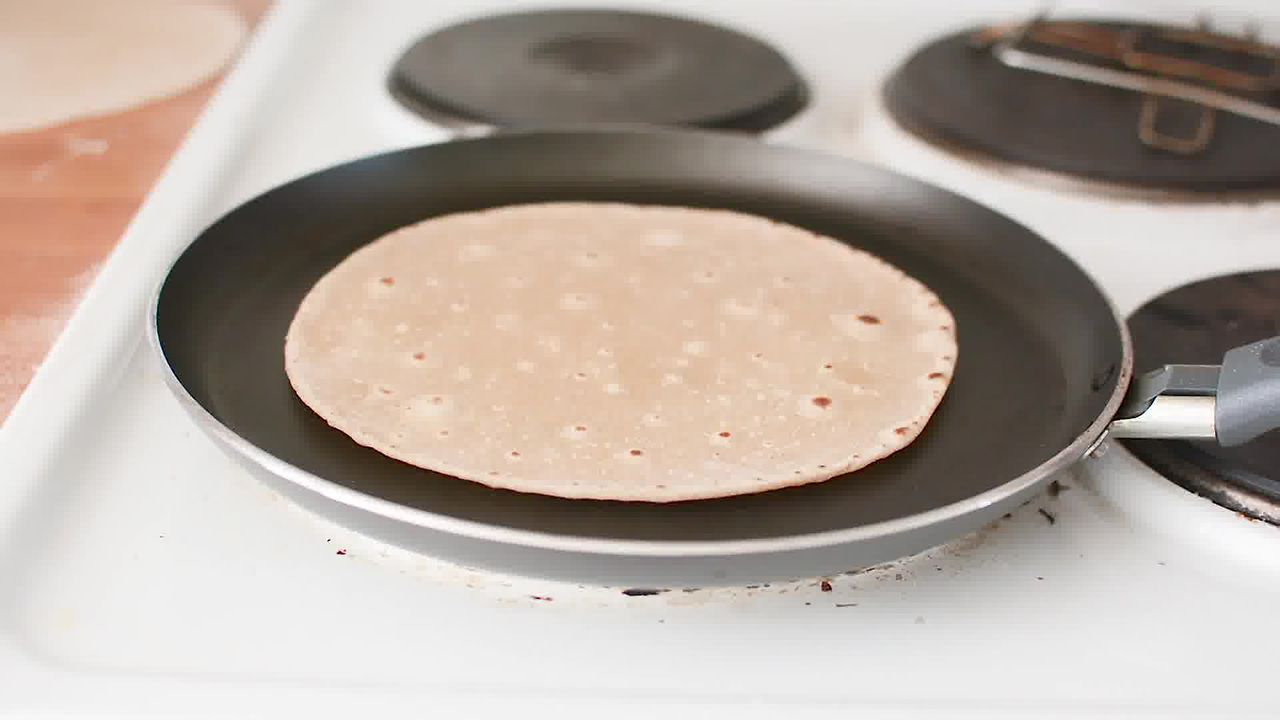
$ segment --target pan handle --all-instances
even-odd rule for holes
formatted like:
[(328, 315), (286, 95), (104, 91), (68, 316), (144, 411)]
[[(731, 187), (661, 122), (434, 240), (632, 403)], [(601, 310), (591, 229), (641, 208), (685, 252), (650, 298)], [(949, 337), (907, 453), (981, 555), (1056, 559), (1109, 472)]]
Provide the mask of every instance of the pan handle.
[(1131, 387), (1120, 410), (1109, 427), (1111, 437), (1213, 439), (1223, 446), (1240, 445), (1280, 426), (1280, 336), (1232, 349), (1225, 354), (1221, 365), (1167, 365), (1137, 379)]

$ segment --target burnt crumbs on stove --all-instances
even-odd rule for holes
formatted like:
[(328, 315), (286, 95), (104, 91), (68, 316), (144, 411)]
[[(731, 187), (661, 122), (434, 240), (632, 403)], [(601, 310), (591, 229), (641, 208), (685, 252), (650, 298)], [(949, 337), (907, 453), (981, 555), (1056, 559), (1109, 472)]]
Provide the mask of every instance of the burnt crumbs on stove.
[(1043, 508), (1038, 508), (1038, 512), (1047, 520), (1050, 525), (1054, 525), (1056, 522), (1056, 517), (1052, 514)]
[(839, 608), (856, 607), (858, 603), (835, 603), (835, 607)]
[(534, 595), (530, 595), (529, 598), (533, 600), (539, 601), (543, 601), (548, 602), (553, 601), (553, 598), (549, 596)]
[(668, 592), (667, 589), (632, 588), (631, 588), (621, 591), (624, 596), (634, 597), (653, 596)]
[(826, 580), (822, 580), (820, 584), (820, 588), (822, 592), (832, 592), (833, 588), (830, 582)]
[(346, 549), (340, 549), (335, 553), (338, 555), (344, 556), (348, 554)]

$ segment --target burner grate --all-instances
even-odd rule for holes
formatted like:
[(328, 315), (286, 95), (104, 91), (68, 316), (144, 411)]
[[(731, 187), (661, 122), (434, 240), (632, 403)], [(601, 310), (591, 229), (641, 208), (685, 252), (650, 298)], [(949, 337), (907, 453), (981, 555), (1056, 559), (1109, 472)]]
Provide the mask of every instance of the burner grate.
[(915, 53), (887, 82), (883, 91), (887, 108), (897, 123), (928, 140), (1024, 166), (1112, 183), (1152, 189), (1201, 192), (1280, 190), (1280, 50), (1248, 37), (1232, 37), (1204, 30), (1106, 21), (1037, 19), (1030, 22), (974, 29), (937, 40)]
[[(1197, 154), (1205, 149), (1214, 135), (1216, 111), (1221, 110), (1280, 127), (1280, 107), (1265, 101), (1268, 94), (1280, 87), (1280, 51), (1250, 38), (1235, 38), (1201, 29), (1191, 30), (1150, 27), (1118, 28), (1083, 22), (1053, 22), (1037, 19), (1018, 26), (985, 28), (972, 36), (975, 47), (989, 49), (995, 58), (1009, 66), (1080, 81), (1135, 91), (1142, 94), (1137, 136), (1148, 147), (1184, 154)], [(1197, 107), (1200, 114), (1192, 136), (1183, 137), (1167, 134), (1158, 128), (1163, 99), (1181, 100)]]

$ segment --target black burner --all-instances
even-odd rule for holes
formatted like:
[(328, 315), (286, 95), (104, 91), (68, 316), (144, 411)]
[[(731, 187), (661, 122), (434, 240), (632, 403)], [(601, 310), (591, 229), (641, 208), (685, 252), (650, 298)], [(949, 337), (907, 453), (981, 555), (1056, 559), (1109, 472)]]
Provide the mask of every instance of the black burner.
[(420, 39), (405, 52), (393, 69), (389, 84), (393, 95), (409, 108), (431, 120), (441, 116), (503, 127), (529, 127), (587, 123), (632, 123), (759, 131), (778, 125), (805, 107), (807, 95), (805, 84), (785, 58), (759, 40), (709, 24), (659, 15), (612, 11), (553, 10), (492, 16), (445, 28)]
[[(1135, 368), (1140, 374), (1167, 363), (1218, 364), (1226, 350), (1280, 333), (1280, 271), (1265, 271), (1217, 277), (1177, 288), (1147, 303), (1131, 316), (1128, 323), (1135, 343)], [(1147, 464), (1180, 485), (1219, 504), (1257, 518), (1280, 525), (1280, 434), (1270, 434), (1236, 448), (1224, 448), (1212, 443), (1182, 441), (1126, 440), (1125, 445)]]
[[(883, 95), (889, 113), (902, 127), (927, 139), (964, 150), (975, 151), (1006, 162), (1103, 181), (1154, 189), (1193, 191), (1272, 190), (1280, 188), (1280, 127), (1223, 111), (1209, 112), (1187, 101), (1164, 99), (1146, 109), (1159, 111), (1152, 120), (1163, 136), (1193, 137), (1203, 119), (1211, 133), (1205, 147), (1193, 152), (1179, 152), (1152, 146), (1141, 140), (1145, 98), (1138, 92), (1013, 67), (998, 60), (990, 46), (978, 40), (978, 28), (939, 39), (915, 53), (887, 82)], [(1131, 32), (1151, 39), (1181, 32), (1170, 28), (1109, 22), (1076, 21), (1075, 25), (1118, 36)], [(1253, 100), (1280, 107), (1280, 91), (1274, 88), (1252, 95)], [(1252, 65), (1243, 71), (1258, 72)]]

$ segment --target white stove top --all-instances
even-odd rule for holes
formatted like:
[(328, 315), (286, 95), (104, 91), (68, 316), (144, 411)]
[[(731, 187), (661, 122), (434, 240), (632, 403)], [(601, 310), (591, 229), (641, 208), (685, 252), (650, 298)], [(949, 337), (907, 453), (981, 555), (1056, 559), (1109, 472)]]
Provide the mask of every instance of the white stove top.
[[(114, 367), (77, 382), (39, 381), (0, 437), (0, 471), (14, 474), (0, 489), (0, 707), (93, 713), (121, 709), (286, 713), (299, 708), (417, 711), (427, 708), (556, 708), (560, 715), (669, 709), (685, 704), (746, 714), (840, 713), (839, 702), (891, 717), (981, 716), (1089, 713), (1227, 716), (1275, 715), (1273, 647), (1280, 630), (1280, 529), (1244, 519), (1175, 487), (1117, 447), (1061, 478), (1063, 492), (1040, 498), (987, 529), (950, 545), (856, 575), (783, 584), (629, 597), (616, 588), (592, 588), (464, 570), (365, 539), (296, 508), (268, 491), (216, 450), (186, 418), (162, 384), (158, 364), (140, 343), (142, 298), (116, 301), (120, 288), (158, 279), (165, 262), (198, 228), (235, 204), (296, 175), (366, 154), (447, 137), (398, 106), (384, 91), (385, 74), (401, 49), (426, 30), (509, 5), (437, 0), (430, 3), (288, 3), (276, 13), (226, 93), (252, 105), (216, 107), (163, 187), (87, 302), (125, 312), (120, 339), (104, 340), (92, 307), (82, 311), (44, 376), (69, 366), (73, 342), (114, 352)], [(813, 2), (613, 3), (704, 17), (754, 33), (781, 46), (812, 83), (815, 100), (808, 111), (767, 138), (865, 157), (969, 195), (1037, 229), (1095, 276), (1123, 313), (1170, 286), (1224, 272), (1280, 266), (1280, 203), (1152, 203), (1049, 188), (955, 159), (895, 129), (877, 103), (878, 82), (914, 47), (951, 29), (981, 21), (1024, 18), (1039, 6), (1030, 2)], [(1191, 19), (1194, 4), (1106, 3), (1116, 15)], [(1277, 39), (1280, 10), (1258, 0), (1221, 15), (1224, 26), (1254, 16)], [(200, 137), (234, 127), (232, 153), (201, 155)], [(86, 399), (55, 418), (41, 399), (71, 398), (74, 390)], [(202, 200), (181, 210), (182, 192)]]

